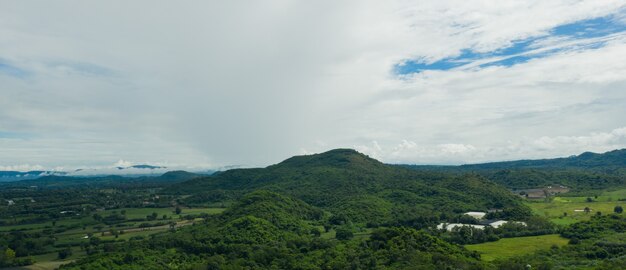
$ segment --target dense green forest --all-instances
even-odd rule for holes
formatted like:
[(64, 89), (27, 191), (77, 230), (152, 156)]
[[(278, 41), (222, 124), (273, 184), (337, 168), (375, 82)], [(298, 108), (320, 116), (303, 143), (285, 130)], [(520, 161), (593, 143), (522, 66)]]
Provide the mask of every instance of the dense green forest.
[[(615, 202), (607, 196), (574, 198), (582, 203), (603, 200), (586, 208), (584, 214), (562, 213), (542, 215), (537, 209), (550, 209), (552, 197), (546, 197), (542, 204), (531, 202), (510, 189), (520, 187), (540, 188), (549, 184), (569, 184), (577, 193), (594, 192), (606, 187), (617, 188), (621, 178), (618, 161), (606, 161), (605, 157), (591, 156), (601, 161), (574, 162), (568, 158), (541, 162), (554, 165), (539, 166), (533, 161), (521, 161), (520, 165), (487, 165), (483, 168), (403, 166), (385, 164), (350, 149), (339, 149), (320, 154), (293, 157), (267, 168), (235, 169), (204, 176), (174, 171), (159, 177), (124, 178), (116, 177), (100, 177), (87, 181), (55, 176), (4, 184), (0, 190), (0, 198), (12, 204), (0, 207), (0, 266), (29, 265), (52, 254), (60, 269), (530, 269), (619, 269), (626, 263), (626, 219), (619, 204), (623, 191), (614, 191)], [(478, 251), (471, 251), (465, 246), (498, 242), (502, 239), (522, 240), (532, 236), (548, 236), (568, 243), (547, 248), (487, 261)], [(438, 229), (438, 224), (460, 223), (479, 227), (461, 226), (450, 230)], [(463, 214), (470, 211), (487, 213), (482, 219)], [(600, 174), (612, 175), (613, 181), (592, 177)], [(619, 159), (624, 152), (611, 152), (610, 159)], [(509, 221), (501, 226), (484, 225), (494, 221)], [(611, 211), (602, 213), (596, 207), (611, 207)], [(566, 224), (556, 224), (563, 218), (573, 218)]]
[(429, 166), (407, 165), (401, 166), (420, 171), (429, 172), (433, 171), (459, 174), (470, 173), (479, 174), (494, 182), (509, 188), (518, 189), (534, 188), (558, 184), (585, 191), (591, 189), (599, 190), (626, 186), (626, 149), (622, 149), (600, 154), (587, 152), (579, 155), (563, 158), (536, 160), (525, 160), (454, 166)]
[(372, 228), (381, 225), (394, 226), (405, 225), (419, 228), (437, 223), (441, 220), (447, 220), (467, 211), (486, 211), (493, 208), (503, 209), (504, 217), (521, 219), (529, 215), (529, 210), (509, 191), (476, 174), (451, 175), (438, 172), (420, 172), (381, 163), (353, 150), (339, 149), (316, 155), (299, 156), (288, 159), (281, 163), (261, 169), (241, 169), (231, 170), (208, 177), (198, 178), (167, 188), (164, 192), (171, 194), (193, 194), (183, 201), (189, 204), (199, 204), (216, 201), (235, 200), (247, 193), (262, 188), (303, 200), (312, 205), (331, 212), (340, 220), (360, 223), (365, 223)]

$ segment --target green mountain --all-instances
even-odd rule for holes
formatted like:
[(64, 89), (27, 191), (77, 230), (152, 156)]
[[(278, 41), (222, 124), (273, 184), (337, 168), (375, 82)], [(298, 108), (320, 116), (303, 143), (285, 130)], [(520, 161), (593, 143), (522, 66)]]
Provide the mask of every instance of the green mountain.
[(326, 239), (312, 232), (313, 226), (321, 217), (321, 211), (299, 200), (268, 191), (255, 191), (243, 197), (227, 211), (217, 217), (208, 219), (202, 224), (180, 228), (175, 231), (155, 236), (143, 241), (132, 241), (108, 246), (106, 253), (93, 253), (88, 257), (61, 267), (61, 269), (324, 269), (413, 269), (417, 266), (421, 269), (484, 269), (488, 266), (479, 260), (478, 254), (469, 251), (459, 246), (445, 242), (425, 232), (409, 228), (384, 228), (373, 230), (369, 238), (344, 241)]
[(482, 164), (462, 165), (461, 168), (480, 169), (511, 169), (530, 168), (534, 169), (557, 168), (562, 169), (566, 168), (589, 169), (600, 169), (605, 170), (611, 168), (617, 169), (626, 167), (626, 149), (619, 150), (615, 150), (604, 153), (598, 153), (586, 152), (579, 155), (562, 158), (531, 160), (524, 160), (501, 162), (486, 163)]
[(621, 187), (626, 185), (626, 149), (622, 149), (599, 154), (597, 153), (586, 152), (579, 155), (563, 158), (532, 160), (525, 160), (454, 166), (430, 166), (402, 165), (404, 167), (423, 172), (440, 172), (460, 174), (469, 173), (479, 174), (494, 182), (512, 189), (535, 188), (558, 184), (567, 186), (577, 190), (601, 189)]
[(446, 218), (468, 211), (484, 211), (490, 208), (506, 208), (511, 215), (524, 216), (527, 210), (515, 196), (505, 189), (476, 174), (452, 175), (436, 172), (422, 172), (382, 163), (365, 155), (349, 149), (338, 149), (319, 154), (292, 157), (278, 164), (263, 168), (230, 170), (207, 177), (197, 178), (171, 186), (168, 193), (192, 195), (185, 199), (186, 204), (203, 204), (228, 200), (237, 200), (247, 193), (261, 189), (268, 190), (299, 199), (311, 205), (330, 212), (341, 222), (348, 221), (372, 225), (401, 225), (424, 226), (438, 222), (442, 216)]
[(39, 177), (35, 179), (7, 182), (0, 182), (0, 188), (26, 188), (35, 186), (39, 188), (51, 188), (88, 187), (97, 187), (99, 188), (111, 186), (123, 186), (133, 188), (158, 187), (184, 181), (202, 176), (202, 175), (192, 173), (184, 171), (170, 171), (158, 176), (139, 176), (135, 177), (115, 175), (99, 176), (70, 176), (48, 175)]

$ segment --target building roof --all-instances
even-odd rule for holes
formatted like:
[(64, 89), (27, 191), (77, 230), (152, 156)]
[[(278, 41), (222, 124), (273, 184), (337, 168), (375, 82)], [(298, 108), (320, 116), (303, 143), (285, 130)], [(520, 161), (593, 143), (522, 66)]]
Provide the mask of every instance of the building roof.
[(481, 225), (470, 224), (454, 223), (440, 223), (437, 227), (437, 229), (444, 229), (444, 228), (448, 231), (452, 231), (454, 228), (459, 227), (469, 227), (477, 229), (484, 229), (485, 226)]
[(472, 211), (464, 213), (464, 215), (468, 215), (476, 218), (483, 218), (486, 214), (485, 212), (481, 212)]

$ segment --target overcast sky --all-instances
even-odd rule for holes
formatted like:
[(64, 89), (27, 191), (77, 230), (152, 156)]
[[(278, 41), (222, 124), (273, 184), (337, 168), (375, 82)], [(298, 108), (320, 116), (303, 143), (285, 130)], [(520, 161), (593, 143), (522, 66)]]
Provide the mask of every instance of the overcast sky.
[(0, 0), (0, 170), (65, 169), (147, 163), (172, 167), (211, 168), (230, 165), (265, 166), (294, 155), (319, 152), (335, 148), (353, 148), (388, 163), (455, 164), (517, 159), (567, 156), (587, 151), (601, 152), (626, 147), (626, 5), (623, 0), (555, 1), (361, 1), (18, 1)]

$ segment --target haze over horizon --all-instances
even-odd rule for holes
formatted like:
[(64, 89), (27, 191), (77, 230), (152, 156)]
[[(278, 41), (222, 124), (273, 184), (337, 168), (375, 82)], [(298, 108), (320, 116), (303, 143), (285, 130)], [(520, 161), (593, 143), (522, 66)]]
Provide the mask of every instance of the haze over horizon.
[(417, 4), (406, 1), (337, 1), (252, 3), (192, 1), (188, 2), (118, 1), (95, 2), (73, 1), (4, 1), (0, 5), (0, 170), (63, 169), (112, 166), (118, 164), (148, 164), (172, 167), (207, 169), (231, 165), (262, 166), (276, 163), (293, 155), (321, 152), (335, 148), (353, 148), (387, 163), (436, 164), (455, 164), (522, 159), (551, 158), (626, 148), (626, 10), (624, 1), (562, 1), (498, 1), (423, 1)]

